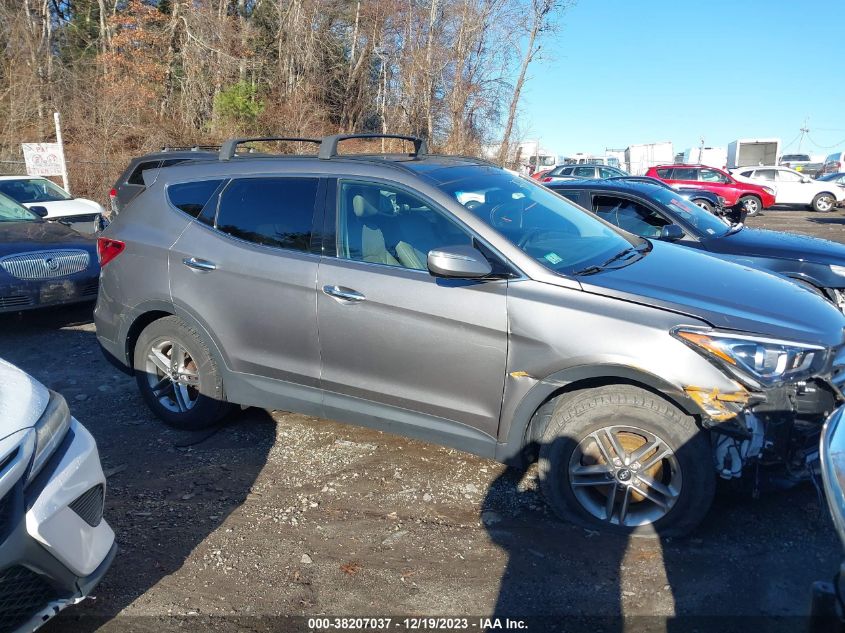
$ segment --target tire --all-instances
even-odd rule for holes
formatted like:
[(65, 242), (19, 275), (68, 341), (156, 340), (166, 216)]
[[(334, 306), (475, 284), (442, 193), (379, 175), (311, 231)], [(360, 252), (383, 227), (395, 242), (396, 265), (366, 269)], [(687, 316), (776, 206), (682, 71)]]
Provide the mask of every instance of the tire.
[(814, 197), (811, 204), (813, 210), (817, 212), (824, 213), (832, 211), (835, 207), (836, 203), (836, 198), (833, 194), (826, 192), (821, 192)]
[(749, 217), (758, 215), (762, 210), (762, 204), (761, 199), (756, 196), (751, 195), (747, 195), (740, 198), (737, 204), (742, 209), (744, 209)]
[[(221, 374), (208, 348), (196, 332), (176, 316), (168, 316), (153, 322), (142, 331), (135, 346), (133, 359), (137, 384), (143, 398), (151, 410), (169, 426), (182, 430), (200, 430), (214, 425), (231, 409), (225, 398)], [(172, 379), (174, 368), (174, 353), (179, 361), (179, 378), (175, 386)]]
[(709, 213), (713, 214), (714, 209), (712, 205), (706, 200), (702, 199), (696, 199), (692, 202)]
[[(693, 419), (659, 396), (632, 385), (611, 385), (578, 391), (562, 396), (556, 406), (543, 436), (538, 461), (540, 484), (547, 502), (560, 518), (588, 528), (632, 535), (682, 536), (693, 530), (705, 516), (712, 502), (715, 489), (716, 476), (709, 436), (700, 430)], [(594, 438), (609, 429), (628, 456), (636, 455), (636, 450), (655, 439), (661, 443), (638, 458), (636, 469), (621, 462), (615, 465), (603, 458)], [(603, 475), (572, 472), (585, 467), (594, 471), (607, 470)], [(663, 492), (642, 483), (643, 474), (652, 483), (662, 486)], [(661, 456), (668, 449), (669, 455), (652, 465), (647, 462)], [(605, 442), (611, 460), (618, 454)], [(652, 498), (664, 500), (666, 508), (661, 508)], [(597, 480), (596, 486), (573, 483)], [(621, 516), (626, 497), (628, 502), (624, 521)], [(611, 507), (610, 519), (606, 518), (608, 502)]]

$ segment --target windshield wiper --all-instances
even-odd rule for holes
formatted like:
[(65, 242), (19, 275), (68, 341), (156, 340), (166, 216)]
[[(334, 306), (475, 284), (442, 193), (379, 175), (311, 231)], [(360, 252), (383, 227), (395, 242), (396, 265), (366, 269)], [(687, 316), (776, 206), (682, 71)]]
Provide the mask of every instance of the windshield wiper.
[(599, 272), (607, 267), (614, 262), (629, 258), (632, 255), (641, 253), (647, 246), (647, 242), (646, 242), (637, 247), (630, 247), (621, 251), (599, 265), (590, 266), (581, 270), (575, 272), (576, 275), (589, 275)]

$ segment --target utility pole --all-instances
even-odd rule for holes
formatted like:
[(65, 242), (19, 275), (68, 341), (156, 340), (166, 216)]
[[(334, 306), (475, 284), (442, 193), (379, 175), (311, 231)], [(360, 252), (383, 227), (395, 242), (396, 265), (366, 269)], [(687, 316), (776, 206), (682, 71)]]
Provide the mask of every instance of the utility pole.
[(800, 153), (803, 140), (804, 136), (809, 134), (808, 120), (805, 116), (805, 120), (803, 125), (800, 129), (800, 136), (798, 144), (798, 153)]

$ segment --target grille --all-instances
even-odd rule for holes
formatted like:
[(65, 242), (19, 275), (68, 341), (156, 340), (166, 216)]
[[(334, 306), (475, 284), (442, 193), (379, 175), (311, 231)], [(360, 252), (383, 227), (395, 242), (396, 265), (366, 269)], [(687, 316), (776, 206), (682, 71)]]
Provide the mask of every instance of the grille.
[(12, 516), (14, 508), (13, 491), (5, 495), (0, 501), (0, 542), (2, 542), (6, 537), (11, 527), (12, 521)]
[(29, 306), (33, 304), (33, 299), (29, 296), (0, 296), (0, 308), (11, 308), (16, 307)]
[(16, 629), (49, 603), (59, 597), (56, 593), (38, 574), (22, 566), (15, 566), (0, 572), (0, 630), (7, 631)]
[(0, 266), (8, 273), (13, 276), (24, 280), (57, 278), (77, 273), (84, 270), (88, 267), (90, 259), (88, 252), (81, 250), (53, 250), (51, 251), (40, 251), (8, 256), (0, 260)]
[(104, 487), (100, 484), (88, 490), (70, 504), (69, 507), (83, 519), (87, 523), (95, 528), (102, 520), (104, 505)]

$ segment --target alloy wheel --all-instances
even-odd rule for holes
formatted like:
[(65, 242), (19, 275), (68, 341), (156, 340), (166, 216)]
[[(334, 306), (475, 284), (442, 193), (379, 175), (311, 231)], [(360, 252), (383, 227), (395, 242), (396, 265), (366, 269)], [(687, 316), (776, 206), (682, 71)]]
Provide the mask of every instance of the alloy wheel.
[(676, 455), (666, 442), (653, 433), (633, 426), (614, 425), (601, 428), (587, 435), (574, 450), (569, 463), (569, 481), (573, 494), (583, 508), (599, 520), (620, 526), (633, 527), (653, 523), (667, 515), (679, 498), (682, 484), (681, 470)]
[(833, 201), (832, 197), (828, 196), (822, 196), (817, 199), (816, 206), (817, 210), (821, 212), (825, 212), (830, 211), (833, 206)]
[(195, 405), (200, 394), (199, 388), (200, 382), (198, 369), (191, 355), (181, 343), (168, 339), (159, 339), (152, 344), (148, 351), (145, 368), (149, 387), (160, 404), (170, 411), (181, 413), (191, 410)]

